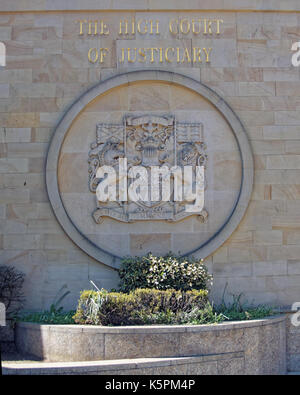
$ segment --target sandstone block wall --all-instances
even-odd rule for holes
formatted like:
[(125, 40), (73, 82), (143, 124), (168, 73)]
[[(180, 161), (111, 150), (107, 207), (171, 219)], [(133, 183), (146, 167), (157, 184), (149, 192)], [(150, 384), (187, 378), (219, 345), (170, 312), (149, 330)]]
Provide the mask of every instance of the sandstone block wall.
[[(15, 266), (26, 273), (25, 291), (28, 309), (41, 309), (48, 308), (60, 287), (66, 283), (71, 294), (65, 301), (65, 308), (73, 307), (82, 289), (91, 287), (89, 280), (96, 282), (100, 288), (116, 287), (118, 281), (116, 272), (90, 258), (69, 240), (58, 224), (51, 209), (45, 187), (44, 171), (46, 152), (55, 126), (64, 112), (79, 96), (96, 83), (114, 74), (134, 69), (138, 65), (122, 65), (118, 63), (119, 49), (135, 40), (136, 46), (155, 39), (135, 35), (123, 38), (118, 36), (118, 20), (153, 16), (163, 22), (169, 16), (190, 18), (200, 16), (224, 19), (223, 34), (212, 38), (178, 37), (178, 42), (186, 48), (212, 46), (214, 52), (210, 63), (173, 65), (174, 71), (182, 73), (202, 82), (216, 91), (230, 104), (245, 126), (251, 143), (255, 160), (255, 174), (254, 189), (250, 205), (243, 220), (231, 238), (206, 261), (214, 276), (213, 298), (220, 300), (226, 282), (230, 293), (244, 293), (249, 302), (289, 306), (300, 298), (300, 114), (300, 69), (291, 65), (291, 44), (299, 40), (300, 17), (298, 1), (288, 1), (286, 5), (275, 0), (268, 2), (269, 13), (260, 9), (262, 3), (257, 1), (205, 2), (167, 3), (163, 12), (155, 1), (134, 3), (128, 10), (117, 2), (113, 6), (111, 2), (80, 1), (70, 9), (70, 1), (28, 1), (27, 2), (3, 1), (0, 5), (0, 41), (5, 43), (7, 50), (7, 64), (0, 72), (0, 263)], [(79, 38), (75, 20), (80, 19), (103, 19), (114, 28), (108, 38)], [(88, 48), (103, 45), (115, 49), (102, 65), (90, 63), (87, 58)], [(175, 46), (174, 41), (163, 31), (158, 39), (161, 46)], [(133, 250), (141, 241), (138, 237), (131, 242)], [(171, 68), (164, 64), (161, 68)]]

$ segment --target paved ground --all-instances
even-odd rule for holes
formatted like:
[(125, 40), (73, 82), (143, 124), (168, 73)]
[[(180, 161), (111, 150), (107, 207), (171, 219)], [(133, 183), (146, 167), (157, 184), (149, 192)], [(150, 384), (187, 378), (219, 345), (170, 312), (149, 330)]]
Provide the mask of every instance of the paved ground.
[[(40, 363), (42, 367), (44, 365), (43, 364), (47, 365), (47, 362), (39, 359), (31, 355), (22, 355), (16, 352), (11, 352), (9, 353), (3, 353), (2, 356), (2, 362), (6, 364), (31, 364), (29, 363), (35, 364)], [(300, 372), (287, 372), (287, 375), (300, 375)], [(113, 361), (104, 361), (107, 363)], [(64, 362), (59, 364), (64, 365)]]
[(16, 352), (12, 352), (10, 353), (2, 353), (2, 362), (9, 363), (35, 363), (39, 362), (43, 363), (43, 361), (31, 355), (22, 355)]

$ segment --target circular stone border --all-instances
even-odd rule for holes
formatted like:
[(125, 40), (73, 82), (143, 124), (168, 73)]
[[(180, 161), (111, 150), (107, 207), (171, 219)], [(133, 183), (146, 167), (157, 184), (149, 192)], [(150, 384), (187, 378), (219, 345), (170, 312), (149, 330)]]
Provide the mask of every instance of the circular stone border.
[(245, 130), (240, 120), (228, 104), (214, 91), (200, 82), (178, 73), (161, 70), (142, 70), (128, 72), (114, 76), (102, 81), (83, 94), (66, 112), (57, 125), (48, 150), (46, 164), (46, 183), (49, 199), (56, 217), (63, 229), (75, 244), (90, 256), (98, 261), (116, 269), (118, 268), (121, 260), (118, 256), (108, 253), (86, 238), (74, 224), (66, 211), (61, 198), (58, 185), (58, 163), (62, 144), (72, 123), (82, 110), (93, 100), (104, 93), (114, 88), (130, 85), (137, 82), (147, 81), (164, 82), (184, 87), (200, 95), (209, 101), (223, 116), (233, 131), (239, 149), (242, 165), (242, 175), (240, 191), (231, 213), (226, 221), (216, 234), (197, 249), (189, 253), (195, 257), (205, 258), (211, 254), (227, 240), (236, 228), (242, 219), (248, 206), (252, 194), (254, 170), (253, 157), (250, 144)]

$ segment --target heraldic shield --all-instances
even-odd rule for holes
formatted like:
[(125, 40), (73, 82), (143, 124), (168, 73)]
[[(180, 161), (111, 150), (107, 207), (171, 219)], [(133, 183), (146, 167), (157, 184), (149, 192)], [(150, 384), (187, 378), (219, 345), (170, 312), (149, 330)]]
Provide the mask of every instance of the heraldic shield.
[[(203, 140), (203, 123), (178, 123), (174, 115), (165, 115), (145, 114), (138, 116), (125, 115), (121, 124), (110, 124), (100, 123), (96, 125), (96, 141), (91, 144), (88, 161), (89, 165), (89, 188), (91, 192), (96, 194), (97, 185), (104, 180), (97, 177), (97, 170), (103, 166), (113, 167), (117, 176), (115, 182), (118, 187), (121, 176), (119, 169), (119, 159), (126, 159), (128, 172), (133, 166), (142, 166), (148, 171), (149, 192), (151, 188), (150, 183), (151, 179), (150, 172), (153, 166), (166, 166), (170, 169), (175, 167), (183, 169), (185, 165), (191, 167), (194, 173), (198, 165), (206, 168), (207, 160), (206, 147)], [(188, 212), (184, 209), (188, 201), (174, 201), (174, 177), (170, 172), (170, 197), (168, 201), (160, 200), (152, 201), (147, 199), (135, 201), (128, 199), (124, 201), (119, 200), (102, 202), (97, 199), (97, 207), (92, 216), (97, 223), (101, 223), (104, 217), (110, 217), (121, 222), (133, 222), (141, 220), (163, 220), (175, 222), (195, 214), (202, 223), (206, 221), (208, 214), (204, 208), (199, 212)], [(126, 177), (127, 189), (134, 180)], [(161, 184), (162, 178), (158, 182)]]

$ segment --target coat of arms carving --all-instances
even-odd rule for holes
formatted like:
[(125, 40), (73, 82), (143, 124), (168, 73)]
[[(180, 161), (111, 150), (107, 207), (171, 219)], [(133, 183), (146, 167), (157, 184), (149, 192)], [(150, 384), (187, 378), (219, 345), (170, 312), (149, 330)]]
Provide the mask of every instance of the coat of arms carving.
[[(143, 166), (150, 172), (151, 166), (167, 166), (168, 168), (190, 166), (194, 172), (197, 166), (206, 167), (207, 161), (206, 148), (203, 137), (203, 123), (178, 123), (174, 115), (160, 115), (146, 114), (138, 116), (126, 115), (123, 119), (123, 123), (117, 124), (110, 124), (100, 123), (96, 125), (96, 141), (91, 144), (91, 149), (89, 153), (89, 188), (91, 192), (96, 194), (96, 189), (101, 180), (97, 176), (97, 170), (102, 166), (109, 166), (114, 168), (118, 175), (119, 158), (126, 158), (128, 170), (134, 166)], [(175, 222), (192, 215), (196, 215), (200, 221), (205, 222), (209, 215), (204, 208), (199, 212), (186, 212), (185, 207), (186, 201), (176, 201), (172, 192), (174, 181), (171, 177), (171, 192), (169, 201), (153, 201), (149, 200), (141, 201), (112, 201), (102, 202), (97, 199), (97, 207), (93, 213), (93, 217), (96, 223), (100, 223), (104, 217), (110, 217), (123, 222), (134, 222), (140, 220), (163, 220)], [(126, 180), (128, 188), (132, 180)]]

